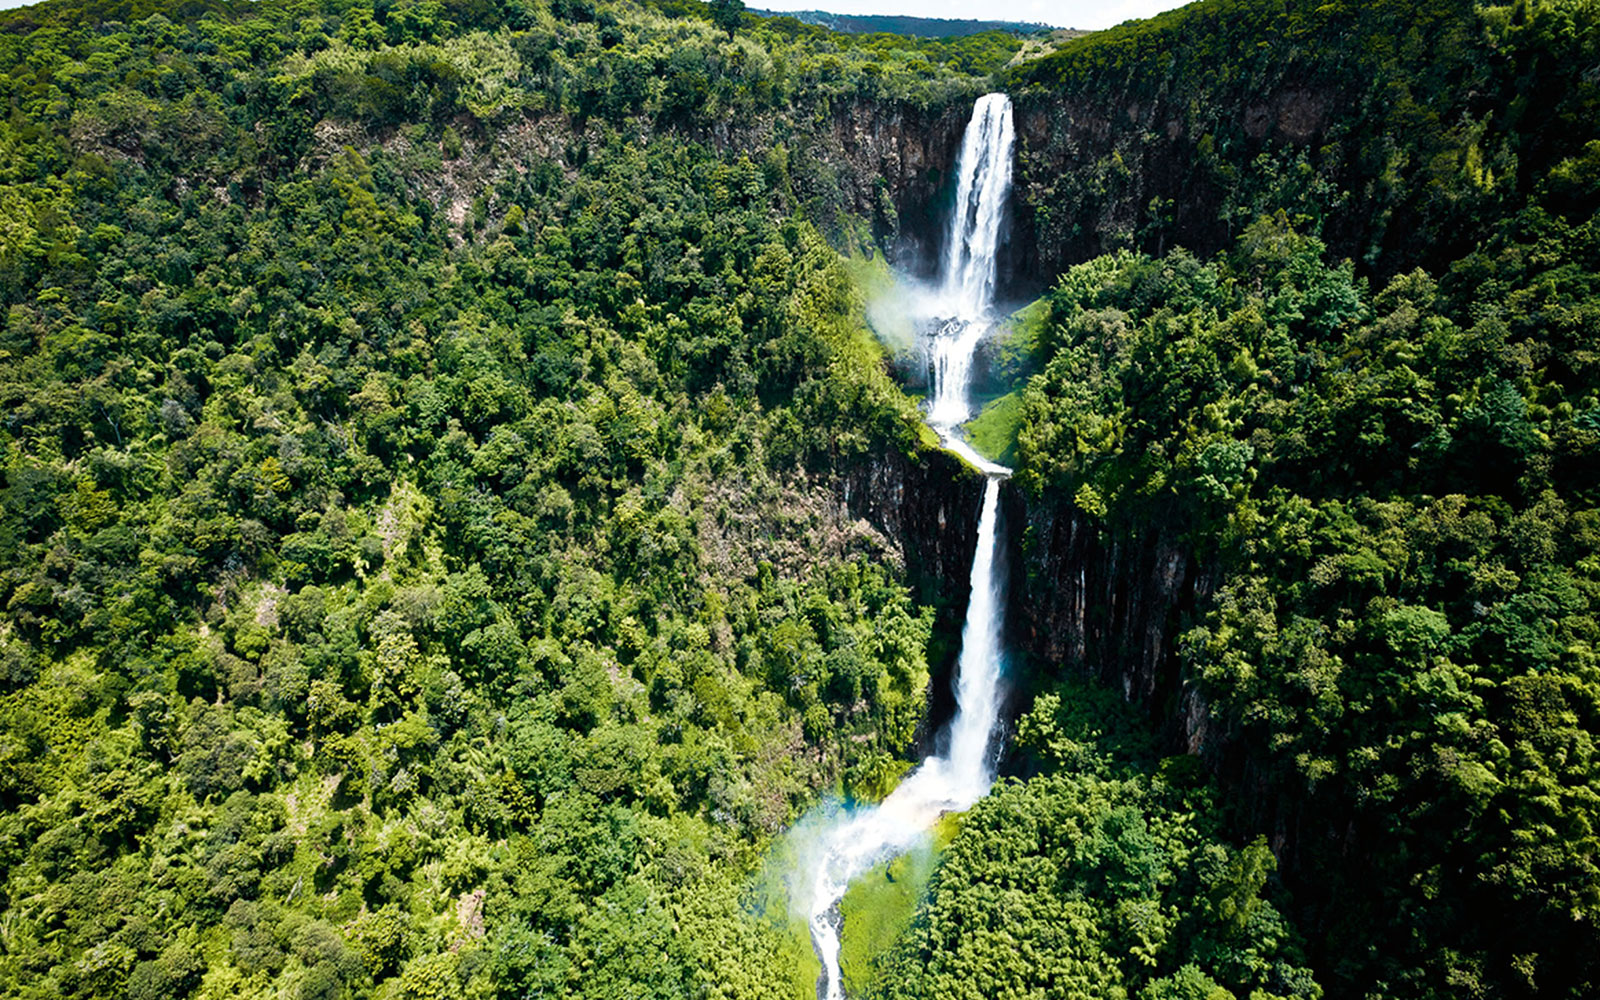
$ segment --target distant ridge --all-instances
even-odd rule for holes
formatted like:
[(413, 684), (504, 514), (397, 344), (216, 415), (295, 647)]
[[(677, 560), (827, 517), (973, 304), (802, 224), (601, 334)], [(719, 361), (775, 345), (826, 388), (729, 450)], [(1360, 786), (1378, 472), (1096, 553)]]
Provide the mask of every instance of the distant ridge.
[(858, 34), (885, 33), (928, 38), (960, 37), (990, 31), (1001, 31), (1026, 34), (1055, 30), (1055, 26), (1039, 23), (961, 19), (951, 19), (893, 15), (845, 15), (816, 10), (790, 12), (786, 11), (770, 11), (751, 8), (749, 13), (765, 17), (792, 17), (802, 22), (841, 32)]

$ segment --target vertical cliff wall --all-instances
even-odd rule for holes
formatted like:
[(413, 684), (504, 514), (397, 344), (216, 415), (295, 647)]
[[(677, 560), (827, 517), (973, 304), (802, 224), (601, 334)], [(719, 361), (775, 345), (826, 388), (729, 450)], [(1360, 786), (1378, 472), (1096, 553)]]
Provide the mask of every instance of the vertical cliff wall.
[(854, 516), (863, 518), (899, 544), (905, 555), (907, 575), (923, 600), (965, 604), (967, 580), (975, 545), (972, 529), (977, 522), (982, 500), (983, 477), (948, 452), (924, 447), (909, 455), (898, 452), (868, 457), (841, 477), (838, 484), (838, 498)]
[(1017, 175), (1019, 245), (1036, 248), (1031, 260), (1036, 281), (1048, 282), (1066, 266), (1113, 249), (1133, 247), (1158, 255), (1180, 245), (1202, 256), (1230, 248), (1244, 225), (1261, 213), (1282, 211), (1299, 230), (1322, 237), (1332, 253), (1379, 277), (1466, 254), (1511, 204), (1526, 196), (1551, 164), (1581, 145), (1571, 128), (1550, 127), (1550, 110), (1564, 98), (1556, 86), (1531, 101), (1506, 34), (1481, 7), (1466, 0), (1351, 5), (1234, 1), (1197, 4), (1073, 40), (1051, 55), (1012, 68), (1005, 83), (1015, 100), (1020, 147)]
[(1005, 494), (1006, 511), (1018, 540), (1013, 566), (1013, 592), (1024, 596), (1015, 603), (1010, 626), (1014, 648), (1053, 668), (1090, 678), (1121, 692), (1126, 701), (1143, 707), (1173, 749), (1194, 753), (1219, 752), (1224, 749), (1195, 687), (1181, 676), (1175, 644), (1185, 620), (1214, 591), (1215, 577), (1158, 524), (1133, 538), (1112, 538), (1066, 498), (1030, 498), (1012, 485)]
[[(1018, 256), (1019, 278), (1043, 285), (1072, 264), (1121, 247), (1136, 247), (1158, 255), (1179, 245), (1204, 256), (1229, 247), (1246, 219), (1239, 208), (1253, 209), (1258, 196), (1280, 194), (1254, 190), (1271, 182), (1270, 173), (1299, 169), (1300, 160), (1332, 170), (1324, 161), (1337, 151), (1323, 149), (1340, 95), (1331, 88), (1285, 85), (1244, 99), (1222, 94), (1202, 109), (1188, 106), (1182, 95), (1160, 87), (1151, 95), (1132, 87), (1078, 91), (1026, 90), (1017, 97), (1018, 144), (1016, 244), (1031, 250)], [(1354, 242), (1359, 233), (1344, 234), (1334, 225), (1335, 242)], [(1299, 206), (1322, 216), (1326, 204)]]
[(897, 542), (905, 557), (907, 578), (918, 600), (935, 608), (935, 641), (929, 664), (932, 675), (928, 711), (918, 743), (937, 730), (955, 709), (951, 683), (959, 647), (960, 629), (970, 593), (970, 571), (975, 549), (977, 525), (982, 505), (983, 476), (949, 453), (924, 447), (909, 455), (896, 452), (866, 459), (838, 481), (838, 500), (852, 513)]
[(827, 218), (842, 212), (871, 221), (873, 237), (900, 270), (919, 275), (932, 274), (945, 238), (952, 173), (972, 99), (964, 92), (956, 99), (925, 106), (894, 100), (878, 101), (854, 100), (835, 104), (796, 144), (794, 179), (797, 197)]

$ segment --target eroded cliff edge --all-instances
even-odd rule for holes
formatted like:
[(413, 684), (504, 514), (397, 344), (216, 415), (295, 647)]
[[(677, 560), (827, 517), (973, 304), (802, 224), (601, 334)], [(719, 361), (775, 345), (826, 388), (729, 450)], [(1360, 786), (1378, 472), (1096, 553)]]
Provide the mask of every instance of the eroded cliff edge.
[(1076, 507), (1069, 496), (1031, 496), (1011, 482), (1001, 497), (1012, 543), (1011, 611), (1007, 645), (1025, 664), (1024, 687), (1064, 676), (1086, 678), (1115, 691), (1148, 718), (1166, 753), (1197, 758), (1230, 794), (1227, 809), (1237, 836), (1266, 835), (1293, 900), (1299, 926), (1317, 935), (1340, 911), (1320, 873), (1349, 860), (1370, 833), (1355, 817), (1337, 828), (1311, 820), (1326, 814), (1325, 805), (1280, 785), (1208, 701), (1201, 683), (1186, 670), (1178, 650), (1181, 636), (1212, 600), (1222, 579), (1217, 566), (1195, 556), (1170, 529), (1156, 522), (1137, 532), (1116, 534)]
[(1014, 603), (1010, 626), (1014, 647), (1050, 670), (1089, 678), (1120, 692), (1125, 700), (1144, 707), (1171, 747), (1199, 754), (1212, 746), (1213, 733), (1199, 691), (1181, 676), (1175, 640), (1183, 623), (1215, 590), (1215, 575), (1160, 525), (1132, 538), (1115, 538), (1065, 498), (1031, 498), (1013, 483), (1002, 494), (1008, 521), (1014, 525), (1013, 592), (1025, 596)]

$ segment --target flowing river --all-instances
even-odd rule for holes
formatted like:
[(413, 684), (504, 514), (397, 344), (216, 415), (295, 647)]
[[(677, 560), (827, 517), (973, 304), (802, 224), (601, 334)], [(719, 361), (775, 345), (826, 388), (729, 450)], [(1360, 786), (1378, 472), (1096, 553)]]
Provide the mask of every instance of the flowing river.
[(987, 475), (971, 577), (971, 589), (957, 670), (957, 707), (943, 755), (930, 756), (879, 804), (855, 813), (828, 833), (812, 885), (809, 914), (812, 939), (823, 968), (817, 994), (824, 1000), (844, 1000), (839, 960), (840, 902), (850, 882), (873, 866), (913, 847), (942, 813), (965, 810), (988, 792), (994, 778), (994, 736), (1000, 706), (1001, 632), (1005, 607), (1003, 581), (996, 568), (998, 487), (1011, 470), (982, 458), (962, 437), (958, 428), (971, 416), (969, 385), (974, 352), (992, 325), (996, 259), (1006, 201), (1010, 193), (1013, 132), (1011, 101), (1005, 94), (989, 94), (977, 100), (958, 158), (958, 183), (941, 285), (932, 313), (939, 318), (929, 346), (935, 378), (927, 421), (947, 446)]

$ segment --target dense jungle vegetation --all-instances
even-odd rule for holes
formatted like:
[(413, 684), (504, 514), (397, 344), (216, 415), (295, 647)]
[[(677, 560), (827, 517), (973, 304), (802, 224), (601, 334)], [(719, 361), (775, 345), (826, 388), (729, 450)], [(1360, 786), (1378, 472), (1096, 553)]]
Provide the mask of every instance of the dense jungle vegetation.
[(1263, 837), (1234, 848), (1225, 837), (1216, 791), (1193, 756), (1162, 757), (1148, 727), (1115, 694), (1085, 684), (1069, 682), (1040, 695), (1018, 723), (1014, 763), (1028, 780), (1004, 782), (963, 816), (932, 877), (925, 900), (889, 949), (873, 963), (866, 995), (897, 1000), (931, 997), (1139, 997), (1148, 1000), (1236, 997), (1317, 999), (1323, 993), (1304, 960), (1298, 937), (1266, 893), (1276, 862)]
[[(1591, 995), (1599, 988), (1600, 732), (1600, 200), (1600, 9), (1591, 3), (1519, 3), (1511, 7), (1429, 6), (1453, 44), (1426, 53), (1438, 77), (1398, 73), (1421, 54), (1358, 35), (1393, 109), (1339, 131), (1345, 146), (1315, 156), (1373, 156), (1360, 140), (1382, 141), (1390, 167), (1373, 186), (1311, 202), (1267, 164), (1234, 180), (1235, 203), (1253, 206), (1232, 249), (1213, 258), (1128, 249), (1074, 266), (1046, 297), (1035, 360), (1045, 365), (1018, 397), (1020, 485), (1040, 501), (1059, 497), (1108, 541), (1174, 536), (1214, 577), (1178, 642), (1184, 684), (1200, 693), (1223, 733), (1212, 760), (1242, 785), (1233, 823), (1293, 845), (1297, 911), (1323, 984), (1336, 994), (1386, 996)], [(1218, 2), (1097, 36), (1032, 68), (1039, 78), (1122, 71), (1147, 81), (1161, 72), (1142, 45), (1207, 22), (1288, 27), (1323, 18), (1392, 21), (1387, 10)], [(1378, 201), (1409, 207), (1402, 251), (1379, 240), (1364, 261), (1339, 261), (1322, 242), (1350, 232), (1338, 213)], [(1234, 47), (1212, 71), (1245, 72), (1268, 51)], [(1193, 32), (1191, 50), (1220, 46), (1227, 33)]]
[(1496, 236), (1539, 186), (1549, 183), (1554, 207), (1568, 208), (1588, 190), (1581, 176), (1584, 148), (1594, 138), (1596, 13), (1589, 0), (1521, 0), (1503, 6), (1456, 0), (1306, 3), (1277, 0), (1211, 0), (1097, 33), (1006, 71), (1005, 83), (1023, 105), (1053, 108), (1052, 132), (1097, 135), (1095, 142), (1078, 139), (1066, 157), (1025, 149), (1018, 167), (1039, 188), (1030, 205), (1041, 253), (1069, 246), (1066, 265), (1116, 249), (1137, 248), (1158, 256), (1179, 245), (1206, 255), (1228, 249), (1253, 219), (1281, 210), (1367, 274), (1384, 279), (1420, 266), (1434, 274)]
[(699, 139), (716, 124), (892, 87), (973, 89), (961, 63), (1005, 57), (1010, 41), (932, 44), (840, 40), (787, 22), (730, 40), (705, 20), (627, 7), (266, 3), (177, 8), (51, 4), (10, 15), (0, 36), (0, 228), (3, 505), (0, 649), (0, 994), (31, 997), (802, 996), (816, 966), (781, 902), (766, 907), (752, 878), (767, 842), (824, 789), (878, 788), (906, 756), (924, 710), (932, 609), (913, 593), (898, 544), (839, 511), (831, 479), (869, 454), (924, 461), (916, 408), (889, 383), (840, 258), (817, 230), (849, 231), (828, 198), (827, 165), (775, 145), (746, 155)]
[[(843, 509), (841, 481), (872, 461), (932, 462), (915, 403), (886, 376), (856, 282), (875, 227), (846, 201), (826, 133), (841, 108), (963, 108), (997, 81), (1037, 97), (1090, 89), (1181, 98), (1212, 140), (1194, 166), (1212, 212), (1203, 234), (1170, 204), (1094, 239), (1119, 249), (1060, 275), (996, 368), (1020, 387), (991, 412), (986, 438), (1013, 450), (1028, 503), (1069, 506), (1109, 543), (1172, 535), (1216, 581), (1177, 636), (1183, 669), (1226, 735), (1213, 757), (1171, 756), (1138, 712), (1037, 662), (1004, 784), (948, 830), (924, 893), (906, 896), (850, 982), (871, 996), (1229, 997), (1591, 995), (1598, 991), (1600, 628), (1600, 233), (1600, 16), (1591, 0), (1352, 5), (1220, 0), (1064, 43), (1054, 55), (1006, 69), (1024, 43), (1002, 32), (939, 40), (834, 33), (782, 17), (718, 28), (701, 3), (493, 0), (56, 0), (0, 16), (0, 505), (0, 994), (23, 997), (811, 997), (817, 965), (771, 861), (776, 837), (823, 796), (882, 794), (915, 756), (931, 679), (953, 640), (934, 626), (945, 592), (900, 541)], [(1222, 101), (1290, 73), (1363, 89), (1322, 148), (1261, 151)], [(1111, 153), (1061, 180), (1041, 219), (1086, 219), (1126, 181)], [(1187, 231), (1228, 245), (1216, 256), (1178, 250)]]

